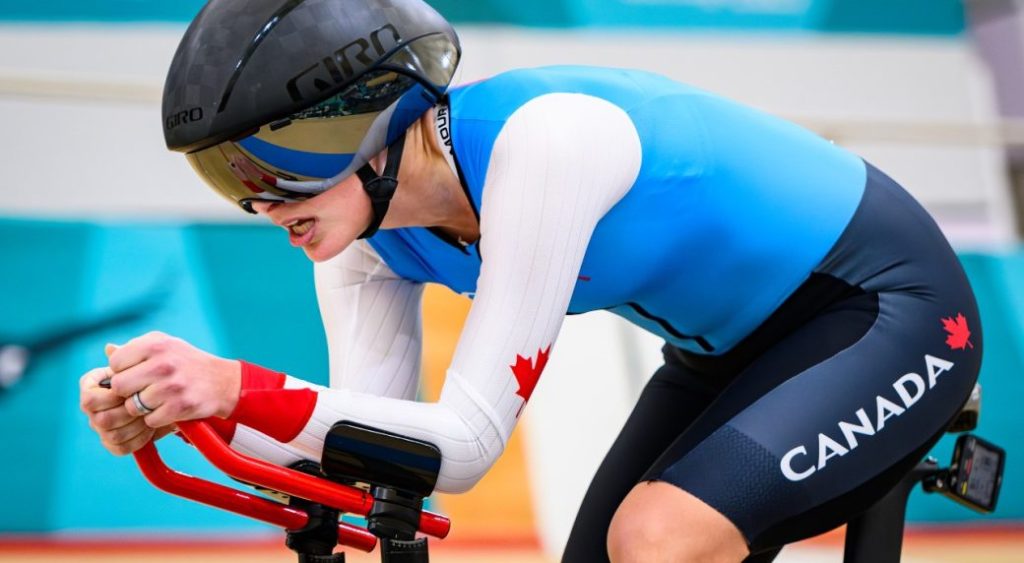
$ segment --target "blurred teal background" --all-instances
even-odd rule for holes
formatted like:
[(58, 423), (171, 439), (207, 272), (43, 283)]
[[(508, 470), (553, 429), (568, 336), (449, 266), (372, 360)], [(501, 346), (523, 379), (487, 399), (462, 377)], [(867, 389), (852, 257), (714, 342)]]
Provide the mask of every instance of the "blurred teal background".
[[(288, 246), (276, 229), (248, 226), (55, 222), (9, 219), (0, 221), (0, 344), (30, 345), (42, 337), (128, 307), (143, 306), (142, 318), (66, 342), (32, 357), (23, 381), (0, 395), (0, 440), (4, 453), (5, 509), (0, 510), (0, 530), (7, 532), (80, 531), (120, 530), (211, 533), (261, 529), (253, 522), (167, 496), (144, 481), (132, 458), (114, 458), (103, 450), (78, 407), (78, 378), (88, 370), (105, 364), (104, 343), (120, 343), (154, 329), (185, 338), (196, 346), (226, 357), (243, 358), (326, 385), (327, 354), (312, 282), (311, 264), (302, 253)], [(172, 437), (160, 442), (169, 466), (194, 474), (214, 476), (208, 464), (180, 440)]]
[[(28, 344), (41, 334), (141, 302), (148, 308), (142, 319), (77, 339), (33, 359), (23, 382), (0, 395), (0, 444), (4, 445), (6, 483), (5, 510), (0, 511), (0, 532), (156, 531), (212, 534), (263, 530), (258, 524), (165, 495), (144, 482), (131, 458), (113, 458), (102, 448), (77, 406), (77, 379), (87, 370), (104, 364), (103, 347), (158, 328), (219, 355), (248, 359), (325, 385), (326, 352), (308, 259), (287, 245), (277, 228), (190, 224), (145, 225), (0, 219), (0, 260), (4, 273), (0, 281), (0, 336), (4, 343)], [(1019, 407), (1024, 388), (1024, 251), (1001, 254), (965, 253), (961, 258), (979, 296), (986, 349), (981, 380), (984, 386), (984, 410), (978, 434), (1003, 445), (1018, 444), (1024, 413)], [(917, 522), (951, 522), (978, 519), (976, 514), (936, 496), (915, 494), (907, 518)], [(996, 519), (1024, 519), (1024, 483), (1020, 456), (1012, 448), (1006, 468), (1007, 477)], [(159, 444), (169, 466), (224, 482), (188, 447), (172, 436)], [(953, 437), (946, 437), (933, 453), (945, 463), (951, 454)]]
[[(6, 174), (0, 193), (0, 344), (29, 344), (45, 335), (136, 307), (138, 317), (50, 348), (33, 357), (24, 381), (0, 394), (0, 431), (6, 488), (0, 516), (0, 534), (64, 533), (90, 535), (181, 533), (220, 536), (264, 532), (262, 525), (160, 493), (143, 480), (131, 458), (112, 458), (101, 446), (78, 409), (77, 381), (83, 372), (104, 363), (103, 347), (156, 329), (180, 336), (215, 354), (246, 359), (323, 384), (327, 375), (327, 353), (313, 288), (311, 263), (277, 230), (251, 223), (203, 187), (181, 157), (163, 149), (159, 103), (165, 71), (185, 25), (205, 3), (201, 0), (0, 0), (0, 165)], [(801, 123), (864, 156), (895, 176), (924, 203), (959, 249), (962, 260), (979, 297), (986, 341), (982, 377), (986, 392), (979, 434), (1009, 448), (1007, 479), (997, 514), (984, 518), (941, 498), (915, 493), (907, 516), (913, 522), (1024, 522), (1024, 471), (1020, 462), (1024, 360), (1024, 255), (1014, 215), (1003, 145), (985, 140), (999, 120), (988, 67), (975, 57), (961, 0), (430, 0), (457, 25), (466, 51), (460, 82), (476, 80), (513, 67), (563, 63), (642, 67), (705, 88)], [(546, 461), (565, 472), (536, 469), (556, 494), (533, 495), (550, 553), (566, 534), (590, 466), (574, 458), (604, 455), (596, 440), (578, 440), (571, 455), (562, 451), (566, 441), (554, 431), (557, 415), (544, 433), (565, 457)], [(187, 446), (172, 437), (160, 445), (173, 468), (226, 482)], [(941, 441), (933, 453), (945, 464), (955, 437)], [(625, 344), (611, 341), (603, 352), (614, 357)], [(624, 418), (630, 400), (626, 393), (615, 407)], [(608, 369), (619, 384), (624, 374)]]
[[(962, 0), (521, 0), (514, 2), (503, 0), (435, 0), (432, 4), (443, 14), (455, 22), (496, 23), (546, 27), (623, 26), (641, 26), (699, 28), (773, 29), (938, 34), (951, 34), (961, 32), (964, 26)], [(0, 18), (12, 20), (47, 21), (124, 21), (189, 22), (204, 4), (201, 0), (43, 0), (34, 1), (0, 0)]]

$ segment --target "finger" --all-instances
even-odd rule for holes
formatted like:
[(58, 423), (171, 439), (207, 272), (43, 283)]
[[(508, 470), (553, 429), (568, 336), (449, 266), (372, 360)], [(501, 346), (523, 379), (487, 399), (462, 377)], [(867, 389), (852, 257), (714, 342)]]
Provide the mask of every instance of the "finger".
[(90, 421), (95, 429), (100, 432), (116, 430), (132, 423), (141, 418), (129, 412), (123, 403), (117, 407), (106, 410), (100, 412), (90, 413)]
[(140, 409), (136, 401), (134, 393), (124, 401), (125, 410), (133, 416), (139, 418), (147, 416), (156, 411), (162, 404), (156, 396), (158, 393), (151, 388), (147, 387), (138, 393), (138, 399), (148, 411), (144, 412)]
[(148, 429), (139, 435), (139, 436), (121, 445), (126, 448), (132, 453), (133, 453), (152, 441), (156, 432), (152, 429)]
[(107, 343), (104, 348), (104, 352), (105, 356), (109, 359), (112, 354), (119, 348), (119, 346), (111, 343)]
[(104, 446), (112, 453), (119, 456), (133, 453), (137, 451), (147, 444), (152, 440), (154, 433), (153, 429), (147, 429), (142, 433), (130, 440), (120, 445), (113, 445), (104, 443)]
[(102, 435), (105, 442), (112, 445), (122, 445), (129, 442), (144, 432), (151, 430), (145, 423), (143, 419), (138, 418), (132, 420), (129, 424), (113, 430), (104, 431)]
[(80, 394), (80, 407), (83, 412), (90, 415), (118, 407), (123, 404), (124, 399), (112, 391), (101, 387), (94, 387), (83, 390)]
[(128, 398), (133, 394), (141, 391), (157, 383), (164, 377), (173, 373), (173, 366), (165, 359), (148, 359), (143, 362), (116, 373), (111, 380), (112, 390), (122, 397)]
[(134, 400), (130, 397), (124, 400), (124, 408), (129, 414), (135, 418), (141, 418), (145, 416), (136, 406)]
[(110, 354), (109, 359), (110, 368), (115, 372), (120, 372), (140, 363), (158, 351), (164, 343), (170, 339), (167, 335), (156, 332), (151, 332), (138, 337), (119, 347)]
[(124, 402), (124, 399), (112, 391), (99, 388), (84, 391), (80, 396), (80, 406), (82, 411), (88, 414), (98, 413), (106, 410), (118, 407)]
[(153, 412), (145, 416), (146, 425), (155, 429), (170, 425), (183, 420), (194, 420), (197, 405), (179, 396), (170, 395), (170, 385), (164, 384), (150, 390), (158, 397), (153, 401), (160, 404), (150, 405), (147, 401), (146, 405), (154, 408)]
[(109, 377), (112, 373), (108, 367), (99, 367), (85, 373), (79, 380), (80, 390), (84, 390), (98, 387), (103, 380)]
[(178, 409), (173, 408), (169, 405), (163, 405), (152, 413), (144, 417), (145, 423), (149, 428), (157, 429), (169, 426), (181, 420), (187, 420), (187, 416)]

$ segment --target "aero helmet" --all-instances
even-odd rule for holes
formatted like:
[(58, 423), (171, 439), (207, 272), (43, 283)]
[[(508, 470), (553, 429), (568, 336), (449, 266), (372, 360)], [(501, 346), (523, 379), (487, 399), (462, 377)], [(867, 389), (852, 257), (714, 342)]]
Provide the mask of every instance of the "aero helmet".
[[(426, 111), (444, 98), (462, 54), (457, 36), (448, 22), (422, 0), (210, 0), (189, 27), (172, 61), (163, 96), (164, 135), (169, 149), (186, 153), (191, 166), (213, 189), (251, 213), (252, 200), (297, 201), (321, 193), (357, 172), (373, 202), (375, 219), (365, 236), (374, 234), (394, 192), (405, 131)], [(390, 146), (388, 164), (382, 178), (368, 164), (369, 160)]]

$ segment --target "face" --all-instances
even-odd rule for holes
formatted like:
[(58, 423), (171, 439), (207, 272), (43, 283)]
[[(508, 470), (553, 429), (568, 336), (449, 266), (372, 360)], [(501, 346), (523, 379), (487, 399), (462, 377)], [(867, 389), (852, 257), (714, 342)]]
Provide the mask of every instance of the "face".
[(301, 248), (313, 262), (323, 262), (338, 255), (362, 234), (370, 223), (372, 212), (370, 202), (357, 176), (353, 175), (327, 191), (306, 201), (289, 203), (255, 202), (252, 208), (258, 213), (269, 218), (272, 222), (288, 231), (291, 244)]

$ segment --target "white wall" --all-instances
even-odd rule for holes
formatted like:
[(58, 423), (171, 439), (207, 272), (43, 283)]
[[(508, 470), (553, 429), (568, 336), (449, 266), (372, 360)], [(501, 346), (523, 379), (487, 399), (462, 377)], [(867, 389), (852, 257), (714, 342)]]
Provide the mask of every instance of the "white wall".
[(0, 165), (7, 173), (0, 200), (0, 215), (144, 218), (243, 218), (202, 185), (181, 156), (165, 150), (162, 134), (160, 100), (164, 78), (183, 26), (101, 27), (63, 25), (46, 27), (20, 26), (0, 27), (0, 147)]
[[(869, 158), (902, 182), (932, 210), (953, 240), (964, 245), (1011, 240), (1013, 229), (1001, 150), (978, 139), (996, 116), (987, 77), (965, 42), (957, 39), (903, 39), (864, 37), (626, 33), (467, 28), (462, 30), (466, 55), (460, 81), (476, 80), (511, 67), (566, 63), (643, 67), (701, 86), (806, 124)], [(0, 213), (195, 217), (244, 220), (200, 185), (181, 158), (163, 149), (158, 105), (164, 75), (183, 27), (179, 26), (0, 26), (0, 140), (5, 148), (2, 158), (7, 175)]]
[[(774, 36), (641, 34), (597, 34), (590, 32), (491, 31), (467, 35), (465, 79), (478, 79), (503, 68), (561, 62), (644, 67), (807, 124), (879, 165), (907, 187), (937, 216), (950, 237), (965, 245), (1012, 239), (1013, 227), (1001, 148), (972, 141), (972, 133), (995, 121), (997, 114), (988, 77), (966, 42), (959, 39), (862, 37), (813, 35), (780, 37)], [(899, 142), (908, 138), (917, 142)]]
[[(467, 28), (462, 30), (466, 55), (460, 81), (476, 80), (510, 67), (563, 63), (640, 67), (660, 72), (805, 123), (857, 151), (902, 181), (939, 219), (945, 231), (960, 246), (1007, 242), (1014, 236), (1001, 150), (984, 141), (996, 116), (987, 77), (965, 42), (955, 39), (898, 39), (878, 37), (691, 35), (663, 33), (607, 33)], [(0, 26), (0, 164), (6, 175), (0, 191), (0, 215), (99, 217), (199, 218), (236, 221), (249, 220), (200, 184), (180, 156), (164, 150), (158, 107), (162, 80), (183, 27), (40, 27)], [(550, 367), (528, 411), (526, 426), (536, 502), (544, 541), (553, 554), (560, 551), (590, 476), (627, 414), (641, 385), (658, 364), (658, 341), (603, 313), (568, 319)]]

